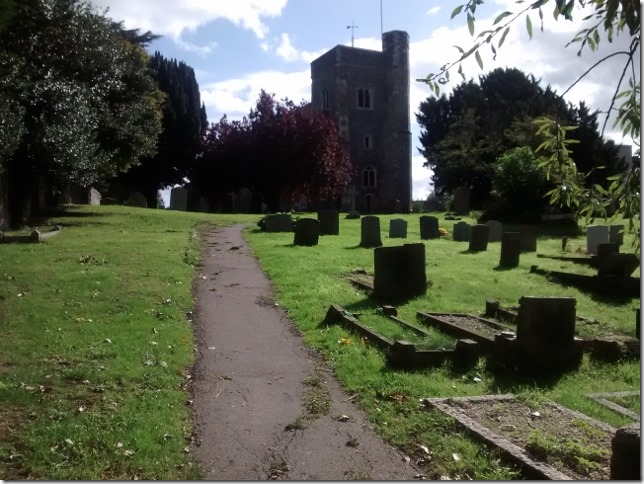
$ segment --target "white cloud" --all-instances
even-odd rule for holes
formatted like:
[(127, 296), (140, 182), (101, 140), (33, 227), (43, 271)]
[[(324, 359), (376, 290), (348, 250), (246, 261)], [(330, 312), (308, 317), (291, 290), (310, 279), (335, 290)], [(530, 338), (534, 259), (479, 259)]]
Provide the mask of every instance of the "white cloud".
[[(618, 37), (611, 45), (604, 41), (596, 53), (587, 48), (577, 57), (578, 45), (565, 46), (583, 26), (581, 19), (585, 14), (577, 11), (574, 21), (554, 20), (548, 11), (544, 13), (544, 32), (540, 31), (537, 13), (531, 13), (535, 31), (531, 41), (525, 29), (525, 20), (513, 26), (495, 60), (487, 43), (479, 50), (484, 64), (484, 70), (479, 69), (473, 55), (462, 63), (466, 79), (475, 78), (498, 67), (514, 67), (541, 80), (541, 86), (551, 85), (561, 95), (589, 68), (603, 57), (614, 51), (625, 50), (630, 39), (626, 36)], [(416, 78), (424, 78), (430, 73), (437, 73), (442, 65), (448, 64), (458, 58), (458, 52), (454, 45), (458, 45), (466, 50), (473, 45), (474, 39), (469, 35), (464, 17), (458, 15), (448, 27), (441, 27), (433, 31), (430, 37), (411, 42), (410, 56), (412, 111), (417, 110), (418, 102), (431, 93), (423, 83), (417, 83), (421, 89), (412, 87)], [(566, 100), (576, 105), (583, 100), (593, 110), (607, 111), (619, 76), (622, 70), (625, 57), (616, 57), (600, 65), (566, 94)], [(443, 86), (443, 92), (448, 93), (463, 80), (453, 68), (449, 82)], [(476, 32), (491, 28), (493, 19), (502, 9), (485, 19), (477, 19)], [(610, 131), (613, 121), (609, 119), (606, 135), (622, 143), (621, 135), (614, 131)], [(511, 8), (517, 6), (510, 0), (496, 2)], [(634, 71), (639, 72), (639, 54)], [(604, 119), (600, 114), (600, 130)]]
[(256, 72), (243, 77), (208, 84), (200, 86), (201, 98), (206, 105), (210, 122), (218, 121), (223, 114), (227, 115), (229, 119), (240, 119), (249, 113), (250, 109), (254, 107), (262, 89), (271, 94), (275, 94), (277, 99), (288, 97), (291, 101), (298, 103), (303, 100), (310, 101), (310, 71), (307, 69), (302, 71), (287, 73), (275, 71), (266, 71)]
[(192, 52), (204, 57), (213, 52), (214, 49), (218, 46), (217, 42), (210, 42), (205, 45), (201, 46), (184, 40), (180, 38), (175, 39), (175, 43), (183, 50), (188, 52)]
[(434, 6), (427, 11), (427, 15), (433, 15), (438, 13), (441, 9), (441, 7), (439, 6)]
[[(283, 33), (274, 39), (275, 51), (278, 57), (287, 62), (304, 61), (309, 63), (319, 56), (324, 52), (323, 50), (313, 51), (297, 50), (292, 44), (288, 33)], [(268, 43), (265, 49), (262, 45), (262, 50), (267, 51), (271, 49)]]
[(218, 19), (226, 19), (241, 28), (254, 32), (257, 37), (263, 39), (269, 30), (262, 19), (279, 16), (286, 5), (287, 0), (237, 0), (233, 2), (214, 0), (196, 0), (164, 1), (161, 8), (157, 0), (91, 0), (91, 3), (100, 8), (109, 8), (108, 15), (116, 21), (123, 20), (127, 28), (139, 28), (143, 30), (150, 30), (157, 34), (166, 35), (176, 40), (185, 32), (192, 32), (201, 26)]

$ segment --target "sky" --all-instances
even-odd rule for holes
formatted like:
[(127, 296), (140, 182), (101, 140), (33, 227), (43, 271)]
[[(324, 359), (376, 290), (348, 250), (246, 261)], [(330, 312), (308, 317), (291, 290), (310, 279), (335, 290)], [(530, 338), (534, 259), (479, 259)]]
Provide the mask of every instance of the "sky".
[[(90, 0), (94, 5), (115, 21), (123, 21), (126, 28), (137, 28), (163, 36), (148, 47), (149, 52), (159, 51), (163, 56), (183, 61), (194, 69), (210, 122), (216, 122), (225, 114), (231, 119), (241, 119), (254, 105), (261, 89), (296, 102), (310, 100), (310, 62), (338, 44), (352, 46), (352, 32), (356, 47), (381, 51), (381, 31), (404, 30), (410, 35), (411, 106), (413, 199), (425, 199), (431, 190), (431, 171), (423, 166), (424, 158), (418, 152), (420, 130), (415, 117), (421, 102), (431, 95), (428, 86), (418, 81), (458, 58), (457, 45), (467, 50), (474, 44), (463, 15), (450, 19), (452, 11), (460, 3), (451, 1), (422, 0)], [(596, 53), (587, 48), (579, 57), (577, 44), (564, 47), (582, 27), (583, 12), (576, 11), (573, 21), (552, 19), (553, 1), (544, 7), (544, 29), (541, 33), (538, 12), (532, 10), (533, 38), (529, 39), (524, 20), (514, 25), (494, 60), (491, 50), (485, 45), (480, 51), (484, 66), (482, 71), (473, 58), (464, 61), (463, 71), (467, 79), (475, 78), (498, 67), (514, 67), (541, 80), (541, 86), (550, 85), (556, 92), (563, 93), (590, 67), (606, 55), (627, 48), (630, 39), (626, 34), (609, 43), (603, 38)], [(625, 56), (616, 56), (597, 67), (566, 94), (565, 99), (576, 105), (582, 100), (593, 110), (607, 111), (625, 61)], [(495, 18), (503, 11), (519, 12), (514, 0), (488, 0), (476, 10), (476, 32), (490, 28)], [(632, 144), (632, 140), (623, 138), (610, 119), (605, 135), (619, 144)], [(447, 94), (462, 81), (455, 69), (443, 90)], [(600, 129), (605, 116), (600, 114)], [(636, 71), (640, 72), (638, 53)]]

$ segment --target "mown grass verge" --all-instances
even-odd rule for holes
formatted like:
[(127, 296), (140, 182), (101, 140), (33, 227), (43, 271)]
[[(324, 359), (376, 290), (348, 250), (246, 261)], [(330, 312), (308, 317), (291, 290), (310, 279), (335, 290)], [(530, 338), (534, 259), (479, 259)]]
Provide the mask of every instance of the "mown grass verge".
[[(392, 444), (398, 446), (423, 463), (429, 478), (513, 479), (519, 476), (517, 469), (504, 464), (496, 453), (466, 437), (449, 417), (419, 406), (420, 398), (513, 393), (530, 400), (550, 399), (616, 426), (627, 424), (628, 420), (602, 407), (585, 395), (589, 393), (640, 389), (640, 362), (600, 364), (585, 359), (579, 371), (539, 381), (517, 375), (494, 374), (486, 371), (484, 358), (476, 371), (466, 374), (455, 372), (449, 367), (415, 371), (398, 371), (388, 368), (383, 354), (341, 327), (321, 325), (330, 303), (339, 304), (349, 311), (361, 313), (361, 321), (385, 333), (386, 322), (377, 313), (378, 304), (348, 282), (344, 276), (356, 268), (373, 272), (373, 250), (360, 248), (360, 220), (340, 219), (340, 236), (323, 236), (316, 247), (294, 247), (291, 234), (268, 234), (251, 227), (245, 233), (257, 257), (276, 287), (276, 299), (298, 325), (306, 342), (323, 354), (348, 392), (359, 395), (355, 400), (365, 409), (381, 435)], [(430, 285), (426, 295), (413, 299), (398, 307), (399, 317), (415, 324), (417, 311), (483, 313), (486, 299), (498, 299), (503, 307), (517, 306), (520, 296), (571, 296), (577, 299), (577, 314), (596, 321), (578, 326), (578, 333), (587, 337), (611, 334), (634, 334), (634, 309), (639, 306), (639, 299), (614, 300), (590, 295), (573, 288), (551, 283), (543, 276), (529, 273), (531, 264), (550, 270), (590, 273), (580, 265), (538, 257), (533, 253), (522, 253), (519, 268), (499, 271), (500, 243), (490, 243), (487, 253), (467, 253), (468, 243), (441, 239), (425, 241), (427, 274)], [(538, 253), (561, 255), (561, 235), (568, 235), (568, 256), (585, 249), (585, 237), (560, 227), (542, 227), (538, 243)], [(391, 239), (386, 236), (390, 219), (395, 216), (380, 216), (383, 244), (389, 246), (420, 241), (418, 215), (403, 216), (409, 223), (407, 240)], [(444, 221), (439, 224), (451, 233), (454, 222)], [(390, 337), (400, 332), (392, 323)], [(631, 242), (627, 236), (624, 252)], [(430, 457), (421, 446), (430, 450)]]
[(177, 480), (198, 478), (201, 474), (186, 451), (192, 432), (185, 386), (193, 357), (193, 340), (189, 314), (193, 307), (192, 281), (200, 254), (197, 226), (201, 224), (225, 224), (242, 221), (255, 221), (257, 217), (216, 215), (107, 206), (103, 207), (71, 207), (68, 212), (47, 222), (63, 226), (61, 234), (40, 244), (0, 244), (0, 456), (0, 479), (68, 480), (145, 479)]

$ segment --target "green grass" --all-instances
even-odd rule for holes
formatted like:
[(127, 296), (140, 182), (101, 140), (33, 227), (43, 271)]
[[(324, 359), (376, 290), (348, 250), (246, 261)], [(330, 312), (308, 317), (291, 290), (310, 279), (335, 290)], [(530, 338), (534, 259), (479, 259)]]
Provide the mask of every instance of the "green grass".
[[(500, 393), (514, 393), (528, 399), (550, 399), (616, 426), (624, 425), (630, 422), (586, 397), (588, 393), (638, 389), (640, 384), (640, 362), (623, 362), (607, 365), (585, 360), (578, 371), (543, 381), (518, 376), (486, 372), (484, 359), (475, 371), (482, 377), (480, 382), (447, 367), (414, 371), (398, 371), (388, 368), (383, 354), (342, 327), (321, 325), (330, 303), (338, 304), (350, 312), (357, 312), (362, 323), (393, 339), (403, 338), (416, 342), (420, 339), (377, 313), (378, 304), (346, 280), (345, 275), (358, 268), (373, 272), (373, 250), (359, 248), (360, 220), (340, 220), (340, 236), (322, 236), (317, 247), (297, 247), (292, 245), (292, 234), (266, 234), (252, 227), (245, 231), (254, 252), (277, 288), (277, 301), (298, 324), (306, 342), (323, 354), (348, 392), (360, 396), (356, 400), (367, 412), (381, 435), (389, 442), (415, 455), (419, 445), (426, 445), (434, 455), (427, 475), (434, 480), (444, 475), (477, 479), (509, 479), (518, 477), (517, 471), (500, 460), (497, 454), (467, 438), (451, 419), (436, 412), (419, 407), (419, 398), (438, 396), (459, 396)], [(532, 265), (551, 270), (562, 270), (593, 274), (580, 265), (535, 257), (536, 253), (522, 253), (519, 266), (511, 270), (498, 270), (500, 243), (489, 244), (487, 253), (467, 254), (468, 243), (439, 239), (426, 242), (426, 269), (430, 286), (426, 294), (398, 306), (399, 318), (421, 325), (416, 319), (416, 311), (483, 313), (486, 299), (497, 299), (503, 307), (517, 306), (520, 296), (571, 296), (577, 299), (577, 314), (598, 321), (593, 324), (579, 324), (578, 331), (581, 336), (591, 337), (601, 334), (634, 334), (634, 309), (639, 306), (639, 299), (613, 301), (549, 282), (542, 276), (528, 272)], [(391, 246), (420, 241), (418, 215), (401, 216), (380, 216), (383, 245)], [(576, 234), (564, 226), (545, 227), (538, 239), (538, 253), (561, 255), (561, 235), (569, 235), (568, 255), (575, 255), (578, 248), (585, 248), (585, 236)], [(390, 239), (386, 236), (390, 219), (395, 217), (409, 220), (407, 240)], [(453, 339), (444, 337), (427, 345), (449, 346)], [(445, 221), (439, 213), (440, 225), (451, 233), (454, 221)], [(452, 457), (453, 452), (462, 455), (458, 462)]]
[(73, 207), (68, 214), (48, 221), (62, 225), (63, 233), (40, 244), (0, 244), (0, 327), (3, 334), (0, 355), (0, 479), (92, 480), (97, 479), (191, 479), (200, 475), (184, 450), (192, 433), (185, 380), (193, 360), (193, 335), (186, 314), (192, 310), (192, 281), (200, 253), (197, 229), (200, 224), (229, 223), (234, 220), (256, 221), (256, 217), (209, 215), (108, 206), (104, 207)]
[[(188, 315), (192, 308), (192, 280), (199, 269), (199, 225), (243, 222), (254, 224), (245, 232), (256, 255), (276, 286), (277, 300), (299, 327), (307, 344), (320, 351), (354, 400), (367, 411), (374, 426), (386, 440), (419, 458), (418, 445), (427, 445), (433, 456), (426, 473), (431, 478), (442, 476), (481, 479), (513, 479), (519, 475), (493, 452), (466, 437), (449, 417), (419, 407), (419, 398), (514, 392), (527, 399), (549, 398), (616, 426), (630, 422), (584, 396), (589, 393), (640, 389), (640, 363), (626, 362), (604, 365), (585, 360), (580, 370), (545, 382), (509, 375), (486, 373), (484, 358), (476, 370), (481, 382), (447, 368), (407, 372), (386, 368), (384, 355), (341, 327), (321, 325), (330, 303), (361, 314), (361, 321), (393, 336), (422, 340), (377, 314), (377, 304), (342, 277), (357, 267), (373, 271), (373, 250), (359, 248), (360, 220), (341, 220), (341, 236), (324, 236), (317, 247), (293, 247), (291, 234), (269, 234), (256, 231), (257, 215), (214, 215), (107, 206), (71, 208), (70, 213), (47, 221), (63, 225), (63, 232), (41, 244), (0, 244), (0, 328), (3, 334), (0, 356), (0, 479), (196, 479), (203, 476), (185, 451), (193, 430), (188, 407), (187, 375), (193, 362), (193, 337)], [(576, 296), (578, 315), (598, 320), (597, 324), (580, 327), (583, 334), (633, 334), (635, 300), (613, 302), (589, 296), (572, 288), (564, 288), (528, 271), (532, 264), (552, 270), (578, 270), (581, 266), (522, 254), (519, 268), (498, 272), (499, 243), (492, 243), (487, 253), (467, 254), (467, 243), (427, 240), (427, 274), (431, 284), (427, 294), (398, 307), (400, 318), (418, 324), (415, 311), (482, 313), (487, 298), (499, 299), (502, 306), (514, 306), (522, 295)], [(317, 373), (305, 382), (312, 410), (326, 412), (324, 389)], [(411, 216), (407, 241), (386, 237), (390, 216), (380, 217), (385, 246), (419, 241), (418, 215)], [(539, 238), (539, 251), (561, 256), (561, 226)], [(434, 335), (424, 344), (449, 347), (454, 340), (432, 330)], [(584, 246), (584, 237), (571, 237), (570, 246)], [(454, 222), (441, 221), (441, 226), (450, 231)], [(294, 430), (307, 423), (294, 422)]]

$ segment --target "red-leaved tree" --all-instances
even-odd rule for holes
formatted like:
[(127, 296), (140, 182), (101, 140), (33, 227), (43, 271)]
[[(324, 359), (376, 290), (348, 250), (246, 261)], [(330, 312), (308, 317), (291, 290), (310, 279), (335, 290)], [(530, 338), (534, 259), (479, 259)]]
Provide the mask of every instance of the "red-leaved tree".
[(351, 178), (353, 168), (344, 152), (335, 121), (330, 117), (312, 108), (306, 103), (297, 105), (288, 100), (276, 101), (274, 96), (262, 91), (256, 105), (242, 121), (229, 121), (225, 116), (217, 123), (211, 124), (206, 134), (202, 159), (193, 184), (197, 192), (213, 200), (221, 199), (221, 195), (245, 187), (262, 197), (271, 211), (278, 211), (281, 201), (291, 202), (303, 195), (312, 202), (324, 198), (332, 200), (338, 197)]

